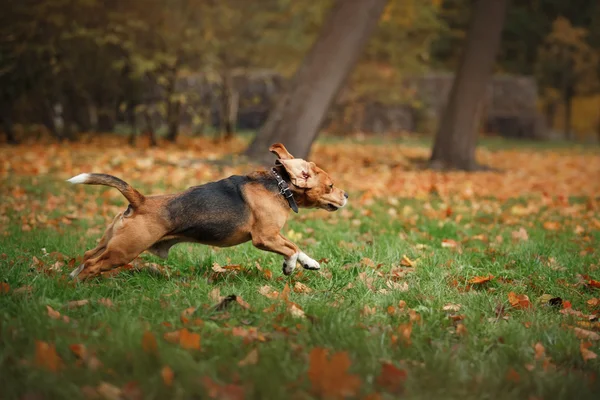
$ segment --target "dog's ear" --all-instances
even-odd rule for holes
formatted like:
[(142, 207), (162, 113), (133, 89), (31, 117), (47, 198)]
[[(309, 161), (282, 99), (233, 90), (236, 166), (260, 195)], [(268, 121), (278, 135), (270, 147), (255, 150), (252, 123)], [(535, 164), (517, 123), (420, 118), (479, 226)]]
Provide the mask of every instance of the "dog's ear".
[(300, 188), (311, 188), (316, 186), (318, 182), (314, 163), (306, 161), (302, 159), (292, 159), (286, 160), (280, 159), (276, 161), (283, 166), (290, 177), (290, 180), (292, 184)]
[(275, 154), (279, 159), (283, 160), (287, 160), (294, 159), (294, 158), (287, 150), (283, 144), (279, 143), (276, 143), (270, 146), (269, 151)]

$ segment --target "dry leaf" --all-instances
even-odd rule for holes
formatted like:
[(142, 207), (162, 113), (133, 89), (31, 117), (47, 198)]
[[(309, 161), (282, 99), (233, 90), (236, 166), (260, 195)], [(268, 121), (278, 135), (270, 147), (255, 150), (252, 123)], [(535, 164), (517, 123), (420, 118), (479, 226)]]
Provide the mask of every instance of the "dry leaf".
[(174, 373), (170, 367), (166, 365), (161, 369), (161, 376), (165, 385), (168, 386), (172, 386), (174, 377)]
[(0, 282), (0, 294), (8, 294), (10, 291), (10, 286), (9, 284), (4, 282)]
[(512, 368), (510, 368), (507, 372), (506, 376), (506, 380), (511, 381), (517, 383), (520, 381), (520, 376), (517, 371)]
[(96, 389), (97, 393), (101, 395), (103, 399), (108, 400), (120, 400), (122, 392), (121, 389), (111, 384), (104, 382), (100, 383)]
[(466, 336), (467, 334), (467, 329), (464, 324), (460, 323), (456, 325), (456, 334), (459, 336)]
[(385, 389), (387, 392), (398, 394), (403, 390), (403, 384), (407, 377), (407, 371), (398, 368), (392, 364), (387, 362), (383, 362), (381, 368), (381, 372), (376, 381), (378, 385)]
[(245, 400), (245, 391), (243, 387), (234, 384), (220, 385), (215, 382), (209, 377), (203, 377), (202, 382), (206, 390), (208, 395), (211, 399), (224, 400)]
[(55, 346), (44, 341), (35, 340), (35, 344), (36, 348), (35, 355), (35, 365), (39, 367), (47, 369), (53, 372), (57, 372), (58, 370), (62, 368), (63, 364), (62, 360), (56, 351)]
[(252, 350), (246, 355), (246, 357), (238, 362), (238, 366), (256, 365), (258, 361), (258, 351), (256, 348)]
[(487, 276), (477, 276), (468, 280), (468, 283), (473, 284), (480, 284), (485, 283), (490, 281), (495, 277), (491, 274)]
[(371, 307), (367, 305), (364, 305), (363, 309), (361, 311), (361, 315), (363, 316), (367, 316), (372, 315), (376, 313), (376, 308), (375, 306)]
[(539, 342), (538, 342), (534, 345), (535, 355), (535, 359), (537, 360), (541, 360), (545, 359), (545, 349), (543, 345)]
[(98, 304), (100, 304), (106, 307), (111, 308), (112, 308), (114, 304), (113, 303), (111, 299), (107, 298), (102, 298), (98, 300)]
[(304, 294), (312, 292), (312, 289), (300, 282), (296, 282), (294, 285), (294, 292), (299, 293), (304, 293)]
[(70, 309), (81, 307), (88, 304), (90, 300), (84, 299), (81, 300), (77, 300), (68, 302), (67, 304), (67, 308)]
[(400, 262), (401, 267), (402, 266), (409, 267), (415, 267), (415, 261), (411, 260), (405, 255), (404, 254)]
[(153, 333), (149, 331), (145, 331), (142, 338), (142, 347), (144, 351), (145, 352), (151, 354), (156, 354), (158, 350), (158, 346), (157, 341)]
[(58, 320), (61, 318), (61, 314), (57, 311), (52, 308), (53, 307), (47, 306), (46, 305), (47, 311), (47, 315), (52, 319)]
[(297, 318), (302, 318), (306, 317), (304, 312), (300, 306), (294, 303), (290, 302), (287, 308), (289, 313), (293, 316)]
[(597, 354), (590, 350), (588, 349), (592, 346), (592, 342), (582, 342), (580, 345), (580, 350), (582, 357), (585, 362), (592, 359), (596, 359), (598, 357)]
[(449, 239), (443, 239), (441, 245), (445, 248), (455, 248), (459, 245), (458, 244), (455, 240)]
[(517, 231), (514, 231), (511, 233), (513, 240), (518, 240), (527, 241), (529, 238), (527, 231), (522, 227)]
[(179, 343), (180, 339), (180, 330), (175, 330), (177, 331), (169, 332), (165, 333), (163, 336), (164, 338), (167, 342), (176, 344)]
[(181, 312), (180, 316), (180, 320), (184, 325), (188, 323), (189, 322), (189, 318), (196, 310), (196, 308), (194, 307), (188, 307)]
[(221, 302), (223, 300), (223, 296), (220, 295), (220, 288), (216, 287), (209, 292), (209, 298), (212, 302), (217, 303)]
[(390, 280), (386, 280), (386, 286), (393, 290), (396, 290), (400, 292), (405, 292), (409, 290), (409, 287), (407, 282), (398, 282)]
[(348, 370), (351, 364), (350, 360), (346, 352), (335, 353), (329, 359), (327, 350), (323, 348), (314, 348), (309, 355), (309, 365), (308, 374), (313, 393), (318, 396), (325, 398), (341, 399), (357, 395), (361, 385), (360, 379), (357, 375), (349, 374)]
[(522, 294), (518, 295), (513, 292), (508, 293), (508, 298), (509, 302), (513, 308), (520, 309), (527, 309), (532, 308), (532, 305), (527, 295)]
[(249, 304), (245, 301), (243, 300), (241, 296), (236, 296), (236, 301), (238, 305), (239, 305), (243, 308), (247, 310), (250, 310), (251, 308)]
[(196, 333), (190, 332), (188, 329), (184, 328), (180, 330), (179, 341), (180, 346), (185, 349), (200, 350), (200, 335)]
[(452, 311), (456, 312), (460, 310), (461, 309), (461, 305), (459, 304), (455, 304), (449, 303), (445, 305), (444, 305), (442, 309), (445, 311)]
[(588, 330), (576, 327), (572, 327), (576, 335), (579, 339), (596, 340), (600, 340), (600, 336), (598, 333)]
[(215, 263), (217, 262), (213, 263), (212, 270), (217, 273), (222, 273), (227, 272), (227, 269), (224, 268), (217, 263)]

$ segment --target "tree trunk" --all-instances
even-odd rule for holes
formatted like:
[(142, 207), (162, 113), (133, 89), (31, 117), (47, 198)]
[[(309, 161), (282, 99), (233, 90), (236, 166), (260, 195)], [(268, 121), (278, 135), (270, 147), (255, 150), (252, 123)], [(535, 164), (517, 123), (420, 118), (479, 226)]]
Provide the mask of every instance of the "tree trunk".
[(18, 141), (14, 133), (13, 129), (13, 125), (11, 119), (8, 115), (6, 115), (1, 117), (2, 123), (2, 127), (5, 133), (7, 139), (7, 143), (10, 144), (18, 144)]
[(150, 113), (146, 110), (144, 110), (143, 115), (146, 122), (146, 126), (147, 134), (149, 138), (150, 144), (151, 147), (155, 147), (157, 146), (157, 142), (155, 132)]
[(572, 140), (572, 106), (573, 92), (572, 88), (567, 87), (565, 91), (564, 96), (564, 134), (566, 140)]
[(479, 168), (475, 158), (475, 151), (478, 129), (477, 117), (485, 98), (486, 88), (491, 76), (500, 41), (508, 0), (478, 0), (474, 9), (466, 39), (465, 46), (445, 110), (441, 119), (437, 132), (430, 162), (432, 167), (468, 170), (474, 170)]
[(329, 107), (357, 61), (378, 22), (388, 0), (337, 0), (332, 8), (328, 17), (324, 23), (318, 38), (298, 69), (288, 89), (278, 100), (268, 119), (246, 151), (247, 156), (265, 162), (270, 159), (267, 148), (273, 143), (282, 142), (293, 155), (303, 158), (308, 155)]
[(167, 118), (168, 127), (167, 140), (174, 143), (176, 141), (179, 131), (180, 120), (181, 108), (181, 103), (179, 100), (173, 101), (169, 100)]
[(239, 94), (235, 89), (231, 71), (225, 70), (222, 75), (221, 116), (221, 131), (225, 139), (231, 139), (233, 136), (237, 122), (238, 109), (239, 103)]

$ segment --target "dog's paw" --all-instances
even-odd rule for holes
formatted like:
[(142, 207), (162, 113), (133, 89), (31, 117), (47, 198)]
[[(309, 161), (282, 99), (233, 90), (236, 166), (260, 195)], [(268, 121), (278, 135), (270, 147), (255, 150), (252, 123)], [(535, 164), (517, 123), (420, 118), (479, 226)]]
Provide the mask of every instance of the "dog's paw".
[(298, 252), (291, 257), (284, 260), (282, 268), (284, 275), (291, 275), (295, 269), (298, 258)]
[(310, 270), (319, 270), (320, 268), (320, 263), (306, 255), (305, 253), (301, 252), (298, 257), (298, 260), (303, 267), (304, 268)]

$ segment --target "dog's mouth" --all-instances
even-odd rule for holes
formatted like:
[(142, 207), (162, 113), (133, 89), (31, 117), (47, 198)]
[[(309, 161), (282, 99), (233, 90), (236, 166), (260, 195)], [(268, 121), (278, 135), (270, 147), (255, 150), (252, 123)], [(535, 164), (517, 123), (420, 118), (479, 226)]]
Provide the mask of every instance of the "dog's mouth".
[(339, 207), (334, 205), (330, 203), (328, 203), (326, 209), (331, 212), (336, 211), (340, 208)]

